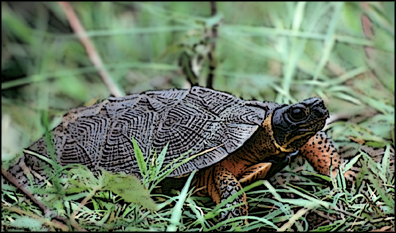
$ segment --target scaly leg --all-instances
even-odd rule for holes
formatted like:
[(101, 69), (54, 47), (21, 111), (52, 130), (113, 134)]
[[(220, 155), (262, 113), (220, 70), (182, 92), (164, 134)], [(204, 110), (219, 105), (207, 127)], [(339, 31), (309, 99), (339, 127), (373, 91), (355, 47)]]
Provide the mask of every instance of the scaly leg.
[[(240, 183), (233, 174), (228, 169), (224, 167), (219, 164), (214, 165), (205, 175), (210, 175), (210, 177), (207, 176), (205, 177), (208, 182), (207, 187), (208, 194), (212, 197), (216, 204), (219, 204), (224, 201), (230, 196), (243, 189)], [(248, 206), (246, 196), (244, 192), (234, 199), (232, 203), (226, 203), (225, 207), (235, 206), (242, 203), (242, 206), (235, 207), (230, 210), (222, 212), (219, 219), (219, 222), (227, 219), (236, 217), (241, 216), (248, 216)]]

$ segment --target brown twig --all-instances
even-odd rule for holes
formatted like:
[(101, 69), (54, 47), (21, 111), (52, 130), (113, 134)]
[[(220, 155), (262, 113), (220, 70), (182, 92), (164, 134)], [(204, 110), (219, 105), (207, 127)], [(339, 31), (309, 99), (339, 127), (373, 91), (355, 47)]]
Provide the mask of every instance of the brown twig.
[(50, 211), (45, 205), (37, 200), (30, 191), (29, 191), (22, 186), (15, 177), (10, 174), (7, 170), (2, 167), (1, 170), (3, 176), (16, 187), (22, 191), (26, 196), (43, 210), (45, 214), (49, 213)]
[[(94, 196), (98, 189), (94, 188), (94, 190), (90, 192), (88, 196), (86, 196), (76, 209), (73, 212), (71, 216), (71, 223), (75, 225), (79, 226), (75, 219), (77, 214), (81, 209), (81, 208), (85, 206), (90, 199)], [(86, 230), (81, 228), (77, 230), (83, 231), (87, 231)]]
[(17, 213), (21, 215), (25, 215), (32, 218), (36, 219), (42, 223), (43, 224), (45, 224), (53, 228), (50, 230), (54, 231), (53, 227), (54, 228), (57, 228), (62, 230), (63, 231), (69, 231), (69, 227), (60, 222), (56, 220), (52, 220), (52, 221), (49, 220), (36, 215), (30, 212), (24, 210), (20, 208), (13, 206), (7, 207), (9, 206), (2, 206), (2, 208), (3, 208), (12, 212), (13, 212)]
[[(366, 14), (362, 14), (361, 17), (363, 31), (367, 39), (372, 40), (374, 36), (374, 33), (371, 20)], [(365, 46), (365, 50), (366, 54), (369, 59), (372, 58), (372, 55), (374, 51), (373, 47), (369, 46)], [(363, 9), (369, 9), (369, 6), (367, 2), (364, 2), (360, 3)]]
[[(26, 196), (43, 210), (45, 214), (50, 213), (50, 212), (49, 208), (35, 198), (32, 193), (23, 187), (14, 176), (10, 174), (7, 170), (2, 167), (1, 170), (3, 176), (16, 187), (22, 191)], [(68, 229), (68, 226), (60, 222), (61, 221), (65, 222), (69, 222), (64, 218), (60, 216), (56, 216), (52, 221), (54, 227), (55, 226), (63, 230)], [(30, 217), (39, 218), (36, 215)], [(9, 210), (13, 210), (15, 209), (11, 209)], [(59, 221), (56, 220), (61, 220)]]
[(120, 90), (113, 81), (111, 77), (104, 66), (102, 60), (90, 39), (89, 39), (84, 28), (81, 24), (78, 18), (69, 2), (58, 2), (62, 8), (66, 15), (70, 25), (85, 48), (88, 55), (90, 59), (93, 64), (98, 70), (101, 77), (103, 81), (108, 88), (111, 94), (112, 94), (116, 97), (124, 96), (124, 92)]
[[(207, 87), (209, 88), (213, 88), (214, 74), (216, 68), (215, 51), (216, 47), (217, 31), (217, 25), (213, 25), (211, 29), (211, 35), (210, 35), (212, 40), (211, 42), (210, 51), (208, 55), (209, 61), (209, 72), (207, 82)], [(211, 10), (211, 15), (212, 17), (216, 15), (217, 13), (217, 8), (215, 0), (210, 2)]]
[[(373, 29), (373, 24), (371, 20), (368, 15), (362, 13), (361, 18), (361, 19), (363, 31), (367, 39), (372, 40), (375, 34), (374, 30)], [(364, 48), (370, 67), (374, 64), (375, 49), (371, 46), (365, 46)], [(370, 7), (368, 2), (361, 2), (360, 4), (363, 9), (368, 10)], [(369, 71), (370, 76), (376, 78), (374, 79), (379, 80), (377, 75), (376, 74), (374, 69), (371, 69), (371, 71)]]
[[(37, 200), (29, 190), (28, 190), (21, 184), (19, 182), (15, 177), (4, 168), (2, 166), (1, 171), (3, 176), (17, 188), (22, 191), (25, 195), (41, 209), (43, 210), (44, 214), (48, 214), (51, 212), (49, 208), (43, 203)], [(71, 225), (76, 229), (80, 231), (86, 231), (85, 229), (78, 225), (78, 223), (74, 221), (74, 222), (60, 216), (55, 216), (52, 221), (54, 224), (54, 226), (59, 226), (60, 229), (64, 229), (69, 227), (60, 222), (61, 221)]]

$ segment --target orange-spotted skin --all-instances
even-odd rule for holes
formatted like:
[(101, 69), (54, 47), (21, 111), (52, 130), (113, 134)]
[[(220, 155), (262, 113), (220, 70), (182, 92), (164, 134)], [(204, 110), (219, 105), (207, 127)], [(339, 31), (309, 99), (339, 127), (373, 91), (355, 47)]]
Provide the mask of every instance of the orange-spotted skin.
[(301, 149), (300, 151), (304, 158), (306, 158), (311, 165), (320, 173), (326, 175), (332, 175), (334, 178), (337, 174), (338, 169), (342, 161), (333, 142), (328, 137), (324, 132), (319, 132), (309, 139), (309, 140)]
[[(332, 140), (323, 132), (318, 132), (302, 147), (300, 151), (302, 156), (307, 159), (310, 164), (321, 174), (336, 177), (339, 170), (340, 165), (346, 161), (340, 156)], [(343, 175), (347, 181), (353, 182), (356, 178), (356, 172), (352, 170), (347, 170)]]

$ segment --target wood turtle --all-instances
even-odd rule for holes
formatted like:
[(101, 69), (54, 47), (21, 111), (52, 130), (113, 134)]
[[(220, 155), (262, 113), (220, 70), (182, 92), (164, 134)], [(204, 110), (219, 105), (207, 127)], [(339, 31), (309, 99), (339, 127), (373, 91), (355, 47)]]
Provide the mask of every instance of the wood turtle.
[[(286, 166), (291, 156), (300, 153), (322, 174), (336, 173), (339, 166), (340, 160), (332, 141), (321, 130), (324, 126), (329, 114), (322, 100), (318, 98), (310, 98), (292, 105), (281, 105), (273, 102), (245, 101), (226, 93), (201, 87), (195, 86), (190, 89), (180, 90), (149, 91), (120, 98), (110, 98), (101, 103), (88, 107), (82, 107), (70, 111), (63, 117), (63, 121), (52, 131), (51, 138), (57, 161), (62, 166), (76, 163), (86, 165), (91, 171), (98, 172), (101, 167), (111, 172), (123, 172), (141, 177), (139, 168), (134, 152), (132, 137), (136, 140), (146, 159), (152, 149), (160, 151), (169, 143), (164, 162), (163, 167), (190, 150), (188, 157), (207, 150), (211, 150), (176, 168), (169, 176), (178, 177), (187, 175), (194, 170), (199, 170), (194, 182), (195, 186), (202, 188), (199, 195), (209, 195), (218, 204), (240, 190), (242, 186), (256, 180), (268, 177)], [(9, 169), (10, 173), (17, 178), (23, 186), (29, 182), (24, 172), (30, 169), (38, 182), (46, 177), (42, 169), (44, 162), (32, 155), (24, 154), (17, 164)], [(241, 205), (221, 214), (220, 220), (248, 214), (247, 196), (243, 193), (226, 206), (241, 204)], [(43, 137), (28, 148), (49, 158), (48, 148)]]

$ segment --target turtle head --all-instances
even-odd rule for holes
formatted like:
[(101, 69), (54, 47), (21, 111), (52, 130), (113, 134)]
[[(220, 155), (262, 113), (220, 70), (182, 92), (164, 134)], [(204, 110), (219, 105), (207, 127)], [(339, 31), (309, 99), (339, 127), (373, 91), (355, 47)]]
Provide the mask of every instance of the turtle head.
[(274, 138), (279, 146), (285, 151), (290, 151), (297, 150), (303, 146), (310, 138), (324, 127), (326, 120), (329, 116), (329, 114), (322, 100), (318, 98), (310, 98), (292, 105), (284, 105), (276, 108), (272, 114), (272, 121), (271, 119), (273, 134)]

